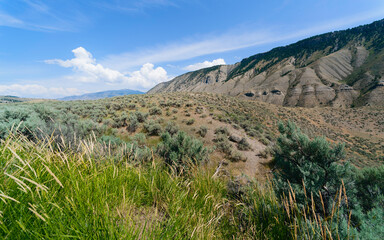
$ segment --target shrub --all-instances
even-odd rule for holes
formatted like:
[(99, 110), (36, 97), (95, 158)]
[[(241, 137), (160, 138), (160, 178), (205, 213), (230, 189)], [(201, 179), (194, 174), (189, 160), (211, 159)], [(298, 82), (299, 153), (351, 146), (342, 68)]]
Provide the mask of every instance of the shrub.
[(363, 211), (366, 212), (370, 211), (372, 208), (377, 207), (384, 208), (384, 165), (377, 167), (372, 167), (363, 169), (359, 171), (356, 175), (356, 184), (355, 182), (356, 190), (356, 199), (362, 208)]
[(238, 141), (237, 148), (242, 151), (247, 151), (251, 149), (251, 147), (247, 140), (245, 139), (247, 138), (242, 138), (240, 141), (239, 143)]
[(274, 185), (277, 193), (281, 196), (288, 196), (292, 189), (295, 193), (297, 202), (306, 206), (311, 203), (311, 199), (306, 196), (313, 196), (314, 202), (319, 203), (324, 202), (324, 209), (321, 208), (321, 204), (316, 205), (317, 211), (322, 214), (327, 216), (330, 214), (332, 198), (336, 195), (342, 183), (341, 180), (347, 173), (347, 168), (345, 164), (337, 164), (344, 157), (344, 146), (341, 144), (331, 146), (324, 138), (320, 137), (310, 140), (293, 122), (289, 122), (285, 125), (280, 122), (279, 127), (280, 134), (274, 149), (274, 163), (277, 170), (274, 174)]
[(139, 125), (139, 121), (137, 119), (135, 115), (131, 115), (129, 118), (129, 122), (127, 127), (127, 131), (131, 132), (135, 132), (137, 129)]
[(155, 136), (159, 136), (162, 131), (161, 125), (152, 120), (151, 120), (144, 124), (144, 130), (149, 134), (147, 135)]
[(234, 150), (232, 150), (229, 155), (228, 157), (230, 161), (235, 162), (243, 161), (244, 163), (247, 159), (247, 158), (239, 152)]
[(225, 127), (220, 127), (216, 128), (214, 132), (216, 133), (214, 134), (220, 134), (229, 135), (229, 132), (227, 128)]
[(133, 141), (135, 142), (140, 146), (141, 146), (145, 145), (146, 141), (146, 137), (145, 134), (141, 133), (139, 133), (135, 134), (132, 138)]
[(109, 136), (103, 135), (99, 140), (99, 142), (104, 143), (108, 145), (110, 145), (113, 147), (111, 148), (116, 148), (117, 146), (122, 144), (123, 142), (120, 138), (113, 136)]
[(206, 135), (208, 131), (208, 128), (205, 126), (200, 126), (200, 127), (197, 132), (200, 136), (204, 138)]
[(172, 136), (178, 132), (179, 130), (179, 129), (175, 122), (168, 122), (165, 128), (165, 131), (169, 133)]
[(213, 141), (217, 144), (215, 144), (217, 150), (224, 153), (228, 155), (231, 154), (232, 149), (232, 145), (229, 141), (227, 136), (223, 134), (220, 134), (216, 136)]
[(115, 128), (126, 127), (127, 125), (128, 115), (124, 112), (119, 116), (114, 118), (114, 122), (115, 121), (113, 125), (111, 126)]
[(148, 115), (149, 114), (140, 112), (136, 112), (134, 113), (138, 121), (141, 123), (145, 122), (148, 117)]
[(149, 114), (152, 115), (162, 115), (162, 110), (161, 109), (157, 107), (154, 107), (149, 109)]
[(172, 137), (169, 133), (164, 133), (161, 137), (162, 141), (157, 147), (157, 153), (162, 157), (163, 157), (166, 163), (174, 167), (179, 171), (182, 169), (187, 168), (189, 164), (198, 164), (202, 162), (207, 160), (208, 156), (208, 149), (204, 147), (202, 142), (188, 135), (184, 132), (180, 131)]
[(192, 125), (195, 121), (194, 119), (190, 119), (186, 121), (187, 126), (188, 125)]
[(196, 115), (197, 114), (201, 114), (203, 112), (203, 108), (199, 106), (195, 108)]
[(136, 105), (134, 104), (129, 104), (128, 107), (129, 110), (133, 110), (136, 109)]

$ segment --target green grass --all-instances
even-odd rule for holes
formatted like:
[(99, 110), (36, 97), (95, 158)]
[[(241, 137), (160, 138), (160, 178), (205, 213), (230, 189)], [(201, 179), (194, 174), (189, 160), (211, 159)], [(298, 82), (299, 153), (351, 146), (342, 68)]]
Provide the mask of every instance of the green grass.
[(22, 138), (9, 137), (0, 147), (0, 163), (3, 170), (0, 174), (0, 203), (1, 215), (0, 236), (5, 239), (65, 239), (69, 238), (84, 239), (131, 239), (139, 238), (162, 239), (222, 239), (230, 228), (224, 228), (224, 207), (228, 201), (226, 197), (226, 186), (223, 181), (211, 178), (212, 172), (195, 170), (193, 180), (172, 174), (160, 163), (153, 160), (152, 165), (133, 167), (129, 161), (120, 161), (112, 156), (106, 156), (102, 158), (92, 157), (96, 143), (84, 143), (79, 153), (57, 151), (50, 142), (41, 142), (35, 144)]

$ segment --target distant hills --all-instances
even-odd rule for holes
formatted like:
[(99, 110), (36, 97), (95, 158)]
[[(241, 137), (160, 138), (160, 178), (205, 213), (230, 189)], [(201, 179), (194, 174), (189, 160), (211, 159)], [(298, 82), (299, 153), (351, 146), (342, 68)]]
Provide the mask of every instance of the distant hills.
[(5, 95), (7, 96), (0, 96), (0, 103), (15, 103), (24, 102), (32, 100), (33, 99), (26, 98), (22, 98), (15, 96)]
[(233, 65), (221, 65), (190, 72), (177, 77), (168, 82), (160, 83), (147, 93), (174, 92), (208, 92), (224, 94), (250, 99), (254, 99), (283, 106), (315, 107), (322, 106), (344, 107), (370, 105), (375, 106), (384, 106), (384, 19), (369, 24), (341, 31), (337, 31), (323, 34), (308, 38), (287, 46), (275, 48), (267, 52), (254, 55)]
[(70, 96), (58, 99), (59, 100), (64, 101), (83, 100), (93, 100), (107, 98), (118, 96), (128, 95), (137, 94), (143, 94), (145, 93), (140, 91), (127, 89), (123, 89), (121, 90), (117, 90), (103, 91), (94, 93), (90, 93), (81, 95), (74, 96)]

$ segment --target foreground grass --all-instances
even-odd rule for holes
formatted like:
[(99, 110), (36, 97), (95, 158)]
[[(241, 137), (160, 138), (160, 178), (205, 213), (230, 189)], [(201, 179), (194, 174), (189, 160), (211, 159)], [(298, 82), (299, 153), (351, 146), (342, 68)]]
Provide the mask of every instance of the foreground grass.
[(0, 177), (0, 236), (6, 239), (64, 239), (68, 238), (89, 239), (134, 239), (138, 238), (163, 239), (206, 239), (223, 238), (230, 234), (231, 228), (226, 226), (225, 209), (227, 201), (225, 184), (221, 181), (212, 178), (210, 172), (196, 171), (193, 178), (187, 178), (174, 175), (154, 160), (150, 166), (133, 167), (129, 160), (120, 161), (111, 156), (99, 159), (91, 154), (90, 145), (84, 143), (77, 153), (55, 150), (49, 141), (35, 144), (21, 138), (9, 137), (0, 147), (0, 163), (2, 170)]
[(56, 144), (49, 139), (35, 143), (21, 137), (10, 136), (0, 144), (0, 238), (5, 239), (340, 239), (337, 228), (333, 227), (332, 220), (322, 219), (313, 212), (314, 217), (310, 217), (311, 209), (301, 210), (295, 202), (294, 192), (290, 193), (289, 199), (278, 200), (271, 187), (262, 187), (256, 183), (248, 184), (248, 188), (236, 187), (235, 180), (228, 184), (228, 179), (217, 177), (215, 171), (208, 170), (203, 166), (189, 168), (186, 174), (172, 169), (162, 161), (154, 158), (149, 162), (137, 162), (113, 151), (106, 145), (96, 141), (80, 141), (79, 145), (68, 147)]

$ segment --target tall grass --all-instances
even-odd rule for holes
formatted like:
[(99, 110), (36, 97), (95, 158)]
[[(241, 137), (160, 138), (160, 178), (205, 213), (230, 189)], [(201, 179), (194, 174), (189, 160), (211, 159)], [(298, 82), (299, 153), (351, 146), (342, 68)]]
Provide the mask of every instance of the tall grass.
[(224, 207), (228, 201), (225, 197), (226, 190), (224, 182), (211, 178), (210, 171), (197, 171), (193, 179), (188, 179), (172, 174), (159, 162), (154, 159), (151, 164), (133, 167), (129, 159), (119, 161), (109, 154), (99, 158), (93, 152), (101, 148), (101, 143), (81, 141), (77, 152), (58, 150), (49, 139), (36, 143), (31, 142), (20, 136), (11, 136), (0, 145), (0, 165), (2, 169), (0, 176), (0, 236), (5, 239), (64, 239), (68, 238), (87, 239), (186, 239), (222, 239), (226, 233), (218, 229), (224, 221)]

